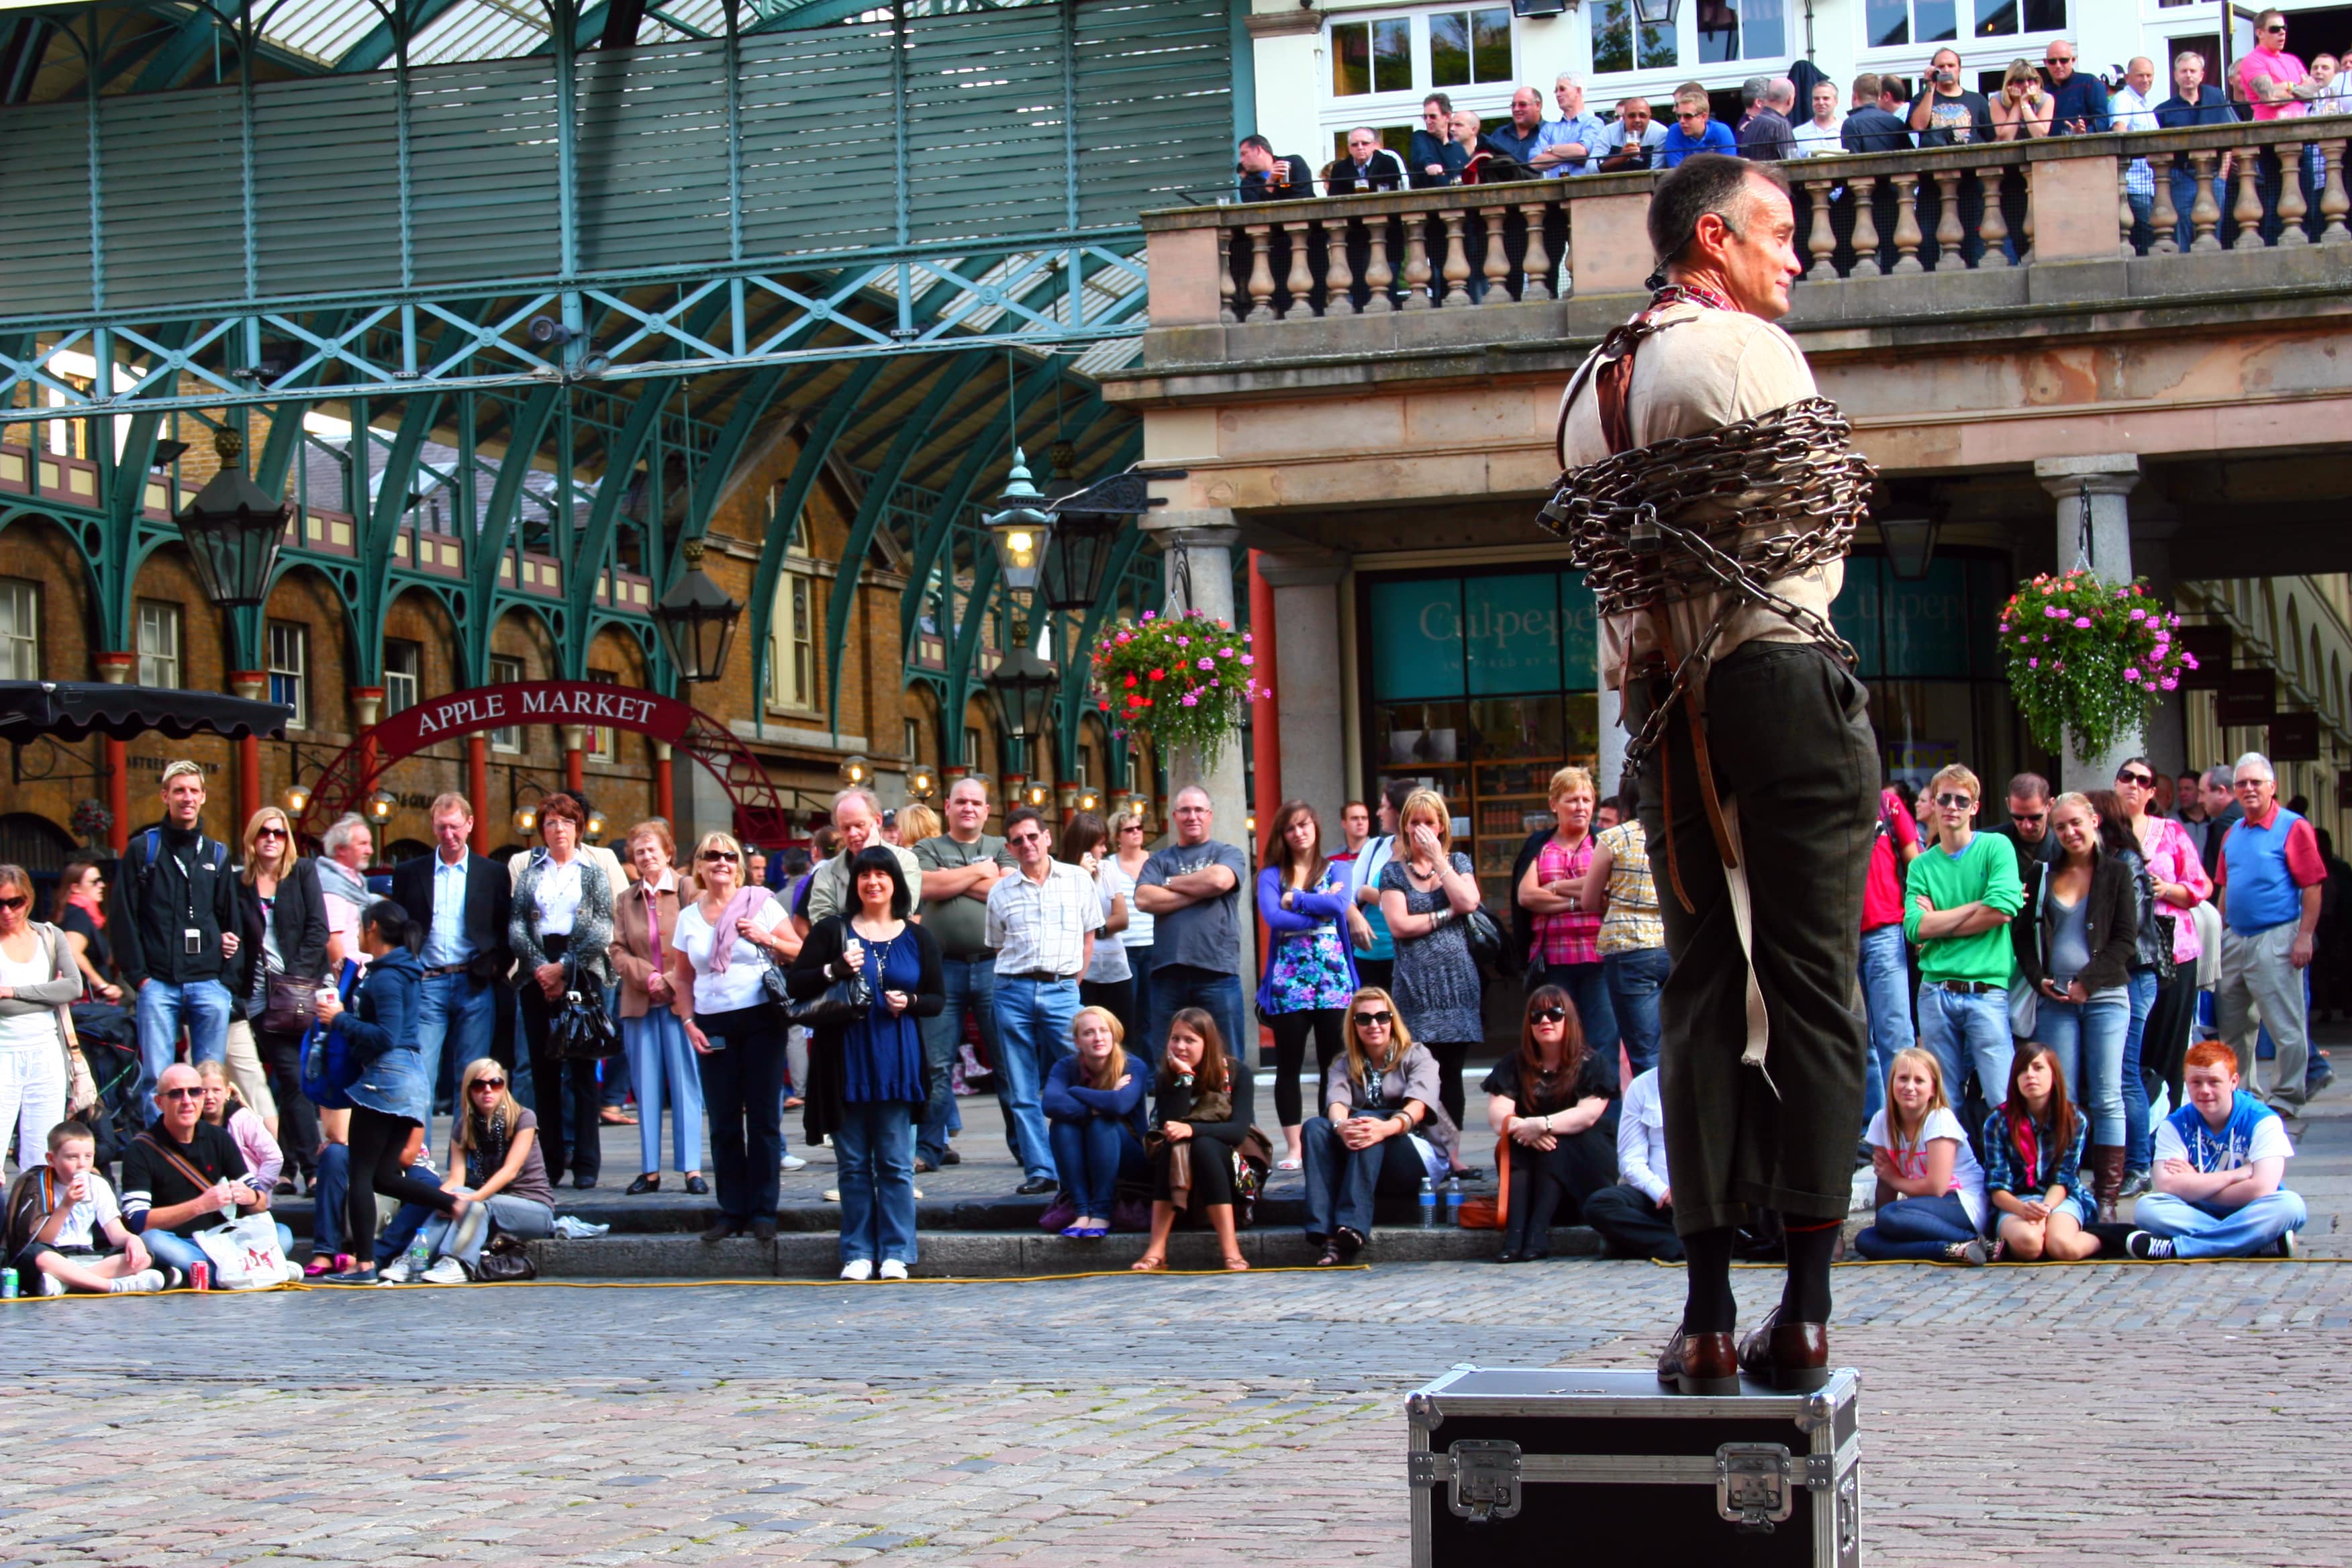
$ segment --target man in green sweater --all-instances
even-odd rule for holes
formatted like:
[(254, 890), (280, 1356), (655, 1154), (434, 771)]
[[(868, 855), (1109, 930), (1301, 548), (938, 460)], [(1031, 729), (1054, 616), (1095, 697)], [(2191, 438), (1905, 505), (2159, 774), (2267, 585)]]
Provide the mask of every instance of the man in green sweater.
[(2003, 1098), (2013, 1051), (2007, 999), (2015, 963), (2008, 924), (2023, 905), (2023, 891), (2014, 847), (2007, 838), (1973, 831), (1980, 799), (1979, 781), (1968, 768), (1953, 764), (1936, 773), (1926, 795), (1937, 838), (1911, 861), (1906, 874), (1906, 937), (1919, 947), (1921, 979), (1917, 1008), (1921, 1041), (1941, 1062), (1947, 1095), (1956, 1109), (1963, 1100), (1966, 1071), (1972, 1065), (1989, 1105)]

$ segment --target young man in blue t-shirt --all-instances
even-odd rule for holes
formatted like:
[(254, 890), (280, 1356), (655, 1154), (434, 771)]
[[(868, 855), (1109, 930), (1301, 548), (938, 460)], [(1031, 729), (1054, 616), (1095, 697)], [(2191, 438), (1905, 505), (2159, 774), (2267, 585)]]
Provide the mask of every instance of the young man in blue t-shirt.
[(1658, 167), (1669, 169), (1676, 167), (1688, 156), (1703, 152), (1738, 156), (1738, 140), (1730, 127), (1711, 119), (1706, 90), (1697, 83), (1686, 83), (1676, 89), (1674, 100), (1675, 120), (1659, 146)]
[(2158, 1126), (2155, 1142), (2154, 1191), (2139, 1198), (2126, 1251), (2143, 1260), (2270, 1255), (2297, 1257), (2296, 1234), (2308, 1219), (2305, 1202), (2282, 1185), (2286, 1161), (2294, 1153), (2282, 1119), (2268, 1106), (2240, 1089), (2235, 1056), (2228, 1045), (2209, 1039), (2189, 1048), (2183, 1071), (2188, 1101)]

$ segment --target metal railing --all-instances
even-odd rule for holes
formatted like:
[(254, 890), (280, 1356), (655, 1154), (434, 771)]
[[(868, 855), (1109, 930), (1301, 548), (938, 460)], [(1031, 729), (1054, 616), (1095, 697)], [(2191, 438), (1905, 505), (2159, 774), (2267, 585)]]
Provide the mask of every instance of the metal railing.
[[(2010, 268), (2042, 261), (2166, 258), (2180, 253), (2352, 244), (2345, 161), (2352, 153), (2352, 119), (2318, 119), (1813, 158), (1785, 163), (1797, 220), (1796, 247), (1810, 282)], [(1244, 324), (1543, 301), (1636, 289), (1652, 267), (1643, 222), (1658, 174), (1642, 173), (1218, 206), (1146, 215), (1153, 252), (1185, 231), (1213, 230), (1216, 300), (1162, 301), (1162, 289), (1187, 286), (1154, 265), (1153, 321)]]

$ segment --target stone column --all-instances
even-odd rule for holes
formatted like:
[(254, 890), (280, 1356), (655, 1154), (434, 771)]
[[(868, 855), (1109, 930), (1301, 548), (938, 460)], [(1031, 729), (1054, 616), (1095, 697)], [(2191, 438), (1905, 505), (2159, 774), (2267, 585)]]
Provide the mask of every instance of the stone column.
[[(2127, 498), (2141, 478), (2137, 455), (2119, 453), (2035, 459), (2035, 474), (2056, 500), (2057, 563), (2062, 573), (2080, 563), (2087, 542), (2089, 568), (2102, 579), (2120, 585), (2134, 578)], [(2136, 725), (2099, 757), (2080, 757), (2070, 751), (2063, 760), (2060, 787), (2065, 791), (2110, 787), (2119, 763), (2145, 749), (2139, 728)], [(2083, 523), (2086, 500), (2090, 524), (2086, 542)]]
[(1627, 746), (1630, 737), (1620, 721), (1623, 705), (1617, 689), (1603, 683), (1597, 689), (1598, 728), (1598, 755), (1596, 775), (1599, 795), (1604, 798), (1616, 793), (1625, 768)]
[[(1233, 512), (1228, 509), (1168, 510), (1145, 511), (1139, 524), (1163, 552), (1170, 614), (1196, 609), (1214, 620), (1235, 621), (1233, 552), (1240, 538)], [(1249, 845), (1245, 774), (1241, 739), (1237, 734), (1224, 746), (1213, 765), (1204, 766), (1197, 755), (1182, 751), (1171, 752), (1167, 761), (1171, 806), (1176, 791), (1196, 784), (1210, 795), (1213, 814), (1213, 836), (1244, 848), (1245, 859), (1255, 859)], [(1257, 1025), (1252, 1000), (1255, 985), (1255, 919), (1249, 879), (1244, 878), (1238, 916), (1243, 934), (1240, 952), (1245, 1041), (1255, 1041)]]
[[(1327, 836), (1337, 841), (1339, 831), (1338, 815), (1346, 799), (1348, 759), (1343, 728), (1346, 658), (1340, 637), (1339, 585), (1347, 573), (1347, 557), (1288, 553), (1260, 555), (1260, 574), (1273, 590), (1273, 616), (1281, 631), (1274, 645), (1273, 668), (1259, 665), (1259, 674), (1275, 681), (1281, 741), (1282, 793), (1311, 802), (1324, 819)], [(1262, 636), (1255, 646), (1263, 658), (1266, 641)]]

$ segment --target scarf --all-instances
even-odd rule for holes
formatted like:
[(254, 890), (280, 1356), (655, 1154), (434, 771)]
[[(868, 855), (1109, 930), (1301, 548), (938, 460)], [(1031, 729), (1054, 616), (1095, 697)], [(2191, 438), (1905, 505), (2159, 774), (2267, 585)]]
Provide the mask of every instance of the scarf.
[[(467, 1151), (467, 1180), (470, 1185), (478, 1187), (504, 1164), (509, 1142), (509, 1132), (504, 1110), (493, 1112), (478, 1142)], [(470, 1118), (473, 1114), (470, 1108), (465, 1113)]]
[(99, 901), (84, 891), (78, 889), (69, 893), (68, 902), (73, 907), (82, 910), (89, 918), (96, 930), (103, 933), (106, 924), (106, 917), (102, 907)]
[(362, 877), (331, 857), (321, 855), (314, 859), (323, 893), (330, 897), (337, 897), (363, 910), (373, 900)]
[(747, 886), (738, 889), (728, 900), (714, 926), (714, 940), (709, 967), (712, 974), (724, 974), (728, 970), (737, 932), (737, 921), (750, 916), (772, 896), (764, 886)]

